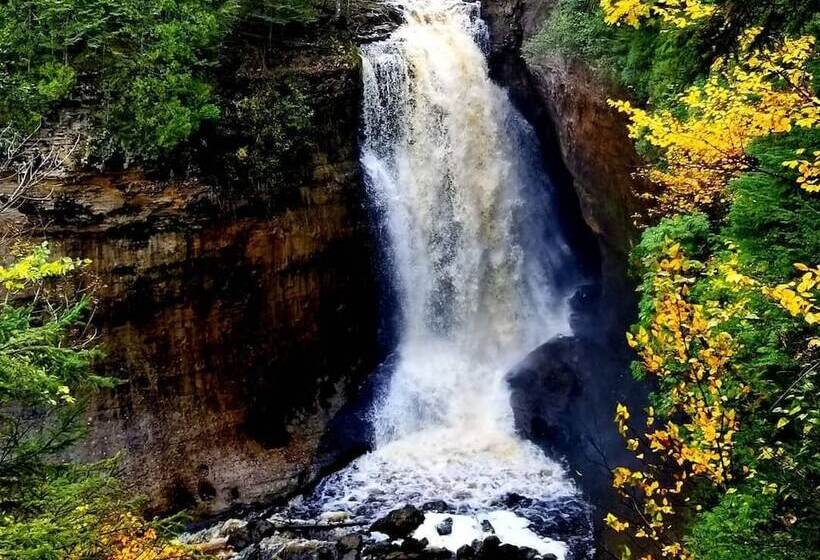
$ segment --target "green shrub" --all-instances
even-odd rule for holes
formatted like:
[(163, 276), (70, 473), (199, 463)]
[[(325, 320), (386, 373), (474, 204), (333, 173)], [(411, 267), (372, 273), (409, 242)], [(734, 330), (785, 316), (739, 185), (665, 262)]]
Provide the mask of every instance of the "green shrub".
[(257, 19), (276, 25), (299, 24), (305, 24), (316, 20), (319, 15), (319, 9), (317, 0), (245, 0), (244, 5), (245, 15), (250, 18)]
[(648, 257), (657, 257), (664, 248), (671, 242), (680, 243), (685, 253), (691, 258), (702, 259), (705, 255), (709, 247), (711, 225), (706, 215), (700, 213), (678, 215), (662, 219), (656, 226), (648, 228), (643, 232), (639, 244), (633, 249), (632, 256), (635, 266), (639, 268), (642, 262)]
[(211, 99), (208, 75), (218, 46), (238, 11), (236, 0), (11, 0), (0, 5), (0, 122), (27, 133), (41, 122), (61, 102), (76, 98), (95, 107), (94, 115), (102, 129), (108, 133), (102, 150), (107, 153), (120, 152), (127, 159), (138, 157), (153, 158), (186, 138), (197, 129), (203, 120), (215, 117), (219, 111)]
[(732, 184), (732, 206), (728, 214), (725, 234), (738, 245), (744, 263), (763, 279), (781, 282), (794, 276), (793, 264), (799, 262), (813, 264), (820, 254), (820, 198), (799, 188), (794, 181), (795, 175), (782, 166), (783, 161), (796, 159), (795, 150), (809, 146), (820, 148), (820, 132), (815, 131), (798, 131), (785, 135), (763, 139), (750, 147), (749, 152), (759, 163), (761, 171), (744, 175)]
[(12, 0), (0, 6), (0, 123), (27, 135), (49, 116), (60, 104), (75, 101), (91, 107), (93, 116), (101, 134), (95, 150), (103, 161), (117, 155), (125, 160), (158, 158), (197, 131), (203, 122), (217, 118), (221, 112), (212, 93), (213, 69), (221, 42), (234, 22), (240, 18), (261, 18), (272, 25), (310, 22), (319, 15), (314, 0), (179, 0)]
[(770, 560), (798, 557), (793, 555), (784, 555), (780, 548), (783, 544), (770, 526), (774, 511), (775, 501), (772, 496), (762, 494), (755, 487), (750, 490), (724, 495), (718, 505), (711, 510), (699, 516), (689, 532), (688, 543), (696, 557), (703, 560)]
[(592, 67), (599, 75), (630, 91), (636, 101), (666, 104), (702, 72), (706, 64), (700, 52), (698, 35), (691, 32), (663, 30), (653, 25), (637, 29), (608, 26), (604, 23), (598, 3), (585, 0), (559, 0), (540, 30), (524, 47), (524, 55), (531, 63), (537, 61), (539, 57), (553, 53), (582, 60)]

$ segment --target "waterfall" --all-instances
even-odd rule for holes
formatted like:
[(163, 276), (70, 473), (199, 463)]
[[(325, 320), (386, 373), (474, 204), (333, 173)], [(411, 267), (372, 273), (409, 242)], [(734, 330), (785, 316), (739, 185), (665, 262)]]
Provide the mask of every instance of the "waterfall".
[(434, 0), (407, 7), (407, 22), (388, 40), (363, 47), (364, 108), (363, 161), (372, 202), (382, 214), (391, 256), (391, 275), (399, 295), (400, 331), (397, 368), (375, 417), (376, 447), (425, 429), (446, 427), (461, 432), (511, 432), (509, 397), (504, 375), (522, 356), (556, 334), (569, 331), (565, 298), (556, 281), (572, 265), (568, 250), (557, 229), (550, 226), (549, 185), (542, 170), (535, 172), (526, 152), (537, 144), (527, 124), (511, 105), (505, 92), (491, 81), (481, 45), (487, 35), (475, 4)]
[(479, 4), (456, 0), (411, 0), (401, 5), (406, 21), (388, 39), (362, 47), (364, 98), (361, 160), (371, 201), (379, 220), (389, 260), (384, 266), (397, 295), (398, 340), (390, 379), (373, 409), (374, 450), (319, 484), (315, 498), (325, 510), (341, 509), (372, 516), (406, 503), (443, 500), (461, 512), (489, 514), (508, 495), (530, 496), (547, 505), (538, 513), (542, 517), (577, 494), (560, 465), (515, 434), (506, 375), (527, 353), (555, 336), (570, 332), (567, 300), (575, 278), (573, 259), (558, 227), (552, 202), (552, 187), (542, 166), (539, 146), (533, 130), (511, 104), (505, 91), (490, 80), (485, 54), (487, 30), (479, 15)]

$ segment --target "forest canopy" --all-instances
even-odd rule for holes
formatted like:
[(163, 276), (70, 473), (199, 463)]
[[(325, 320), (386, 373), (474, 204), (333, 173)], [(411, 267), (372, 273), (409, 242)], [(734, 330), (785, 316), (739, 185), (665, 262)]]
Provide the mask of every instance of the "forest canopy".
[(255, 17), (273, 26), (309, 22), (318, 17), (317, 4), (309, 0), (12, 0), (0, 6), (0, 140), (10, 144), (54, 120), (60, 107), (71, 106), (86, 115), (96, 129), (94, 155), (101, 161), (115, 156), (127, 161), (156, 159), (195, 134), (203, 122), (218, 118), (221, 106), (214, 91), (214, 77), (222, 43), (240, 21)]

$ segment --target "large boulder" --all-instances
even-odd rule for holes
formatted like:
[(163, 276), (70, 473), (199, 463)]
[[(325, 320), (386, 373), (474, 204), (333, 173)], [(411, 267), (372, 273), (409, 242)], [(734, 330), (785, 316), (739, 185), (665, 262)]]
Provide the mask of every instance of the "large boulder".
[(548, 450), (552, 456), (566, 458), (572, 471), (581, 473), (583, 488), (593, 503), (599, 503), (599, 498), (610, 495), (610, 473), (602, 466), (605, 461), (614, 464), (627, 464), (630, 460), (612, 420), (616, 404), (620, 402), (627, 403), (644, 402), (646, 388), (636, 383), (629, 374), (628, 361), (618, 350), (589, 337), (579, 335), (558, 337), (535, 349), (510, 371), (508, 380), (511, 391), (511, 401), (516, 429), (520, 435), (537, 443)]
[(417, 508), (411, 505), (407, 505), (403, 507), (392, 511), (382, 518), (378, 520), (371, 526), (371, 530), (387, 534), (393, 538), (400, 538), (408, 536), (424, 522), (424, 513)]
[(529, 354), (514, 368), (509, 377), (509, 383), (511, 390), (511, 402), (514, 413), (516, 429), (521, 435), (554, 445), (558, 445), (567, 434), (565, 421), (572, 405), (576, 403), (583, 390), (583, 378), (588, 375), (588, 350), (580, 339), (573, 337), (560, 337), (541, 346)]

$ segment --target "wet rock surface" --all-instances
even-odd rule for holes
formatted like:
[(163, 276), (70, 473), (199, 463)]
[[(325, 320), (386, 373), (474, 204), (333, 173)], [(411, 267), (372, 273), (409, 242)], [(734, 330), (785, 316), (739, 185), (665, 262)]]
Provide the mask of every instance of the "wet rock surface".
[(439, 513), (452, 512), (453, 508), (446, 502), (442, 500), (437, 500), (424, 503), (420, 509), (424, 512), (435, 512)]
[(386, 516), (378, 520), (371, 526), (371, 530), (384, 533), (394, 538), (405, 537), (411, 533), (423, 523), (424, 519), (424, 513), (410, 504), (404, 507), (393, 511)]
[(577, 481), (593, 504), (605, 510), (613, 500), (608, 469), (603, 467), (602, 455), (611, 465), (629, 461), (611, 419), (616, 403), (642, 403), (646, 390), (628, 374), (632, 355), (622, 335), (634, 320), (636, 304), (634, 280), (627, 273), (629, 252), (636, 238), (635, 215), (640, 214), (645, 203), (641, 195), (652, 191), (653, 186), (633, 176), (642, 163), (628, 134), (625, 118), (606, 103), (609, 98), (629, 98), (628, 92), (620, 91), (577, 57), (546, 52), (522, 54), (522, 47), (540, 31), (558, 2), (554, 0), (486, 0), (480, 7), (490, 32), (489, 59), (493, 77), (509, 88), (512, 100), (537, 130), (555, 185), (572, 199), (564, 204), (582, 217), (582, 222), (569, 229), (577, 255), (596, 254), (586, 270), (589, 282), (580, 287), (570, 301), (574, 336), (556, 339), (535, 350), (511, 374), (512, 401), (517, 431), (556, 455), (565, 457)]
[(452, 533), (453, 525), (453, 518), (449, 517), (436, 524), (436, 530), (439, 535), (448, 535)]
[[(517, 432), (522, 436), (537, 443), (553, 455), (565, 458), (575, 471), (583, 473), (580, 484), (588, 498), (598, 505), (605, 505), (611, 498), (610, 473), (603, 465), (603, 456), (618, 465), (630, 460), (620, 437), (614, 429), (611, 419), (616, 402), (631, 402), (638, 399), (640, 389), (630, 377), (624, 361), (613, 357), (613, 351), (596, 339), (581, 334), (555, 338), (531, 352), (509, 373), (508, 381), (511, 391), (511, 404)], [(512, 495), (507, 496), (505, 507), (527, 507), (528, 497)], [(549, 520), (559, 531), (562, 518), (559, 514)]]
[[(236, 560), (500, 560), (559, 560), (553, 553), (540, 554), (534, 549), (503, 542), (497, 535), (491, 534), (464, 544), (455, 551), (431, 545), (426, 538), (417, 539), (405, 532), (411, 526), (417, 527), (421, 510), (410, 505), (391, 512), (368, 528), (366, 523), (349, 519), (329, 522), (321, 520), (295, 520), (274, 515), (268, 518), (261, 516), (246, 520), (231, 518), (196, 532), (183, 534), (179, 539), (184, 543), (197, 549), (217, 554), (221, 558)], [(375, 527), (405, 534), (401, 537), (393, 538)], [(585, 558), (585, 555), (568, 555), (566, 559)], [(452, 518), (448, 518), (450, 528), (452, 532)]]

